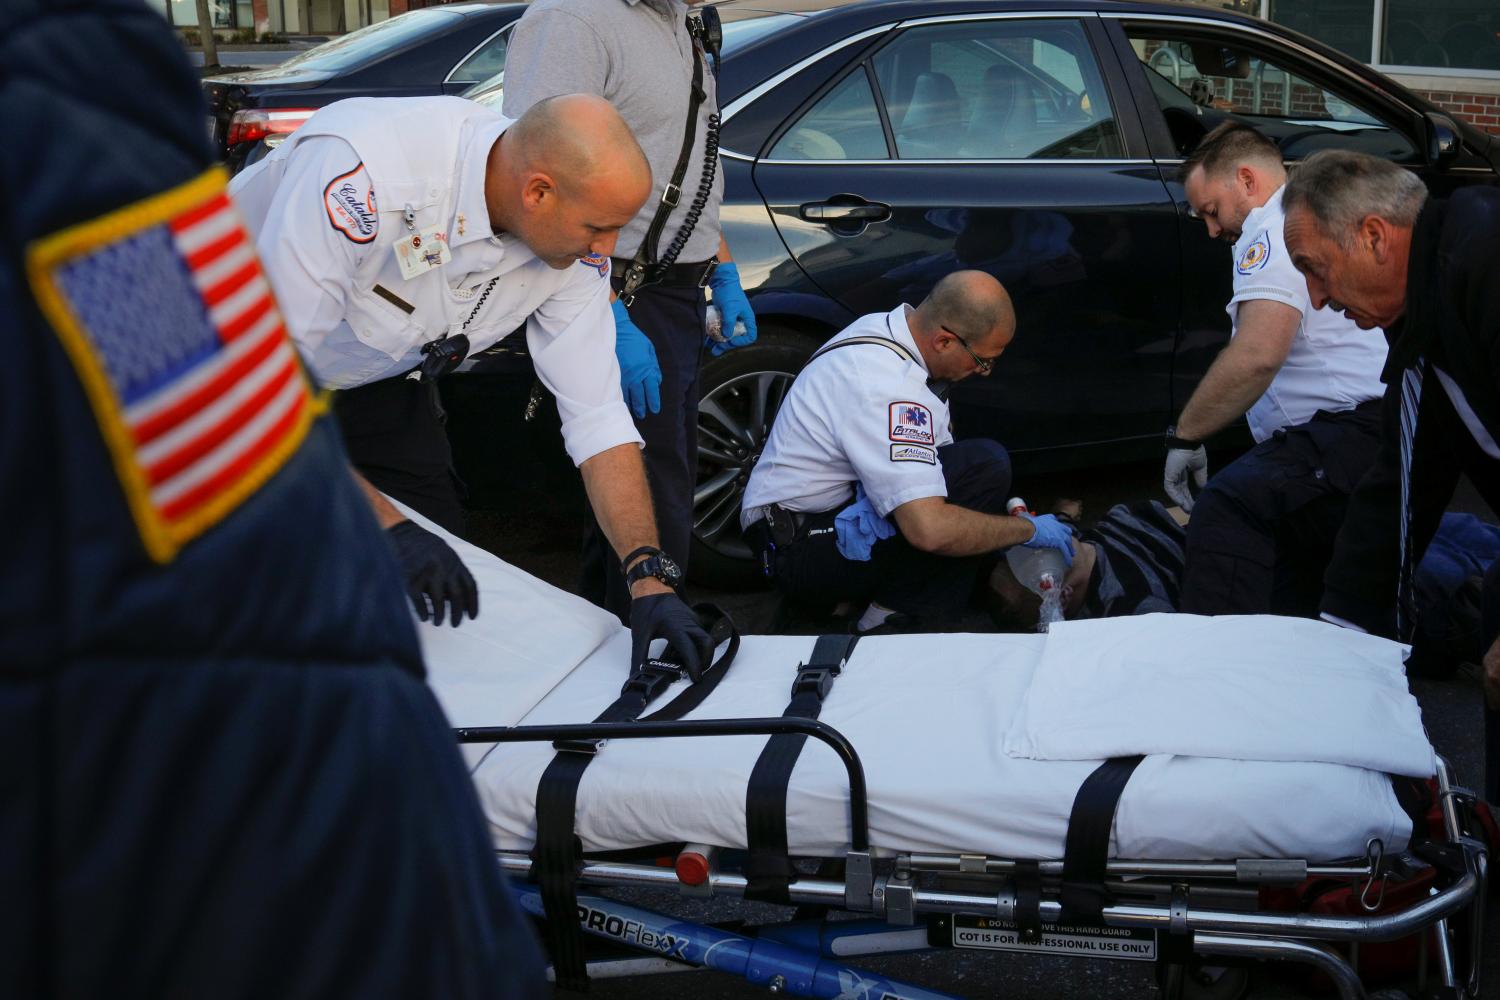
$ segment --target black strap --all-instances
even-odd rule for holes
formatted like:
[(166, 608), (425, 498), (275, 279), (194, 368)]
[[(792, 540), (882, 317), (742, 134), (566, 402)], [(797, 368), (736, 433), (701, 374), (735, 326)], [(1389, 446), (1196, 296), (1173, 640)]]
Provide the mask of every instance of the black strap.
[[(796, 875), (787, 846), (786, 811), (789, 781), (807, 738), (804, 734), (778, 734), (769, 738), (751, 773), (746, 794), (747, 856), (743, 871), (747, 879), (745, 898), (788, 904), (787, 888)], [(835, 677), (842, 671), (859, 636), (855, 635), (826, 635), (816, 641), (810, 661), (800, 665), (784, 717), (817, 718)]]
[(681, 149), (670, 182), (664, 190), (650, 225), (624, 276), (624, 283), (618, 294), (628, 307), (632, 302), (635, 293), (646, 281), (647, 266), (657, 262), (656, 255), (662, 233), (671, 214), (681, 199), (681, 185), (685, 177), (695, 138), (698, 112), (707, 95), (703, 87), (703, 61), (696, 40), (693, 44), (694, 66), (686, 123)]
[(1015, 862), (1014, 879), (1016, 901), (1015, 918), (1021, 943), (1034, 944), (1041, 940), (1041, 918), (1042, 882), (1039, 862), (1032, 860), (1023, 860)]
[[(559, 741), (553, 745), (559, 751), (544, 771), (538, 786), (536, 806), (537, 831), (533, 856), (533, 869), (547, 920), (548, 944), (559, 989), (586, 990), (588, 986), (582, 934), (577, 921), (577, 867), (583, 851), (575, 832), (577, 790), (585, 771), (604, 743), (598, 740)], [(707, 604), (694, 607), (715, 645), (728, 638), (727, 648), (700, 677), (661, 709), (646, 718), (651, 721), (678, 720), (702, 703), (726, 674), (739, 649), (739, 636), (727, 614)], [(600, 722), (636, 721), (647, 706), (683, 676), (677, 652), (669, 647), (661, 659), (649, 660), (629, 676), (618, 698), (593, 721)]]
[[(916, 357), (903, 345), (891, 338), (874, 335), (858, 335), (825, 345), (813, 354), (803, 366), (804, 370), (814, 360), (834, 350), (849, 346), (869, 344), (885, 347), (911, 363), (920, 363)], [(951, 384), (948, 380), (930, 377), (926, 379), (927, 388), (940, 399), (946, 401)]]
[(860, 335), (843, 339), (836, 342), (824, 345), (809, 358), (807, 364), (830, 352), (844, 347), (868, 344), (886, 347), (910, 363), (917, 360), (906, 347), (893, 339), (874, 335)]
[(1102, 917), (1102, 910), (1110, 901), (1104, 886), (1109, 856), (1109, 841), (1118, 802), (1131, 775), (1144, 758), (1137, 755), (1110, 759), (1099, 766), (1081, 785), (1072, 808), (1065, 845), (1062, 886), (1060, 897), (1063, 921), (1073, 923), (1098, 923)]

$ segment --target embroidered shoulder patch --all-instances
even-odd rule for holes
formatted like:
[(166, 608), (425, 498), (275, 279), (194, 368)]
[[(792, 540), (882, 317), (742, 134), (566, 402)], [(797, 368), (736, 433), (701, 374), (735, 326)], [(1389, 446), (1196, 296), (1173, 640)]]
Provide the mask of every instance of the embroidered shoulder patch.
[(374, 191), (362, 162), (354, 168), (330, 181), (324, 190), (324, 207), (331, 225), (352, 242), (363, 244), (371, 243), (378, 235), (378, 220)]
[(935, 441), (933, 420), (931, 412), (928, 407), (922, 404), (908, 401), (899, 401), (889, 404), (889, 439), (894, 442), (933, 445)]
[(1246, 249), (1237, 262), (1236, 266), (1239, 274), (1249, 274), (1264, 267), (1269, 260), (1270, 252), (1268, 233), (1262, 232)]
[(56, 331), (82, 382), (147, 552), (157, 562), (168, 563), (182, 546), (224, 518), (280, 469), (304, 439), (314, 409), (307, 382), (243, 223), (227, 196), (223, 171), (216, 167), (185, 184), (42, 239), (27, 248), (28, 279), (42, 311)]
[(937, 460), (934, 449), (926, 446), (916, 445), (890, 444), (890, 461), (895, 462), (914, 461), (936, 466)]
[(603, 279), (609, 276), (611, 264), (609, 258), (601, 254), (588, 254), (579, 259), (580, 264), (591, 267), (597, 270)]

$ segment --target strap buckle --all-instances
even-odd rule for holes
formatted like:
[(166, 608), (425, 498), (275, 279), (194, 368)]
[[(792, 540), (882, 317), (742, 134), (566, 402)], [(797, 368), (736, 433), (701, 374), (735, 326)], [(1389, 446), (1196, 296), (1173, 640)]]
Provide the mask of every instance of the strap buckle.
[(840, 674), (843, 663), (838, 664), (802, 665), (792, 685), (791, 694), (793, 698), (806, 694), (813, 694), (820, 703), (824, 700), (831, 689), (834, 678)]
[(639, 670), (629, 676), (621, 690), (622, 697), (631, 694), (640, 695), (647, 704), (653, 700), (673, 683), (686, 675), (679, 665), (656, 659), (648, 659)]
[(720, 262), (717, 257), (712, 257), (707, 263), (697, 285), (700, 289), (708, 287), (714, 274), (719, 266)]
[(681, 188), (676, 184), (670, 182), (664, 187), (661, 199), (661, 203), (673, 208), (678, 205), (681, 195)]
[(592, 739), (562, 739), (554, 741), (552, 745), (555, 751), (577, 753), (592, 757), (604, 746), (607, 741), (603, 739), (596, 738)]

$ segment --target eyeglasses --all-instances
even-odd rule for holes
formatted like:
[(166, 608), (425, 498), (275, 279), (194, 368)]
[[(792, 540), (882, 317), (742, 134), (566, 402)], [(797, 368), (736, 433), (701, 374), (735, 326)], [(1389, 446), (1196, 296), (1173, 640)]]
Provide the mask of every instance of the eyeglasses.
[(945, 326), (939, 328), (957, 340), (974, 363), (978, 375), (985, 376), (990, 374), (998, 358), (985, 359), (975, 354), (962, 336)]

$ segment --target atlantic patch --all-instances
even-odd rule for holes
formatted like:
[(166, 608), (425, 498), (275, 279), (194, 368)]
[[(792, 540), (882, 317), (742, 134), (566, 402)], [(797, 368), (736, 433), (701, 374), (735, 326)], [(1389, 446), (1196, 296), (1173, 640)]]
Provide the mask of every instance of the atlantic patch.
[(579, 258), (579, 263), (596, 269), (601, 277), (608, 277), (610, 270), (610, 262), (609, 258), (601, 254), (589, 254)]
[(324, 195), (325, 210), (332, 226), (352, 242), (366, 244), (372, 242), (378, 234), (378, 221), (375, 198), (368, 175), (362, 162), (351, 170), (334, 178), (325, 188)]
[(938, 464), (934, 449), (928, 446), (904, 444), (890, 444), (890, 461), (895, 462), (904, 462), (913, 461), (933, 465)]
[(1249, 274), (1263, 268), (1269, 260), (1270, 252), (1268, 233), (1262, 232), (1246, 249), (1237, 262), (1236, 266), (1239, 274)]
[(889, 404), (889, 439), (895, 442), (931, 445), (935, 443), (934, 424), (931, 412), (926, 405), (908, 401), (897, 401)]

